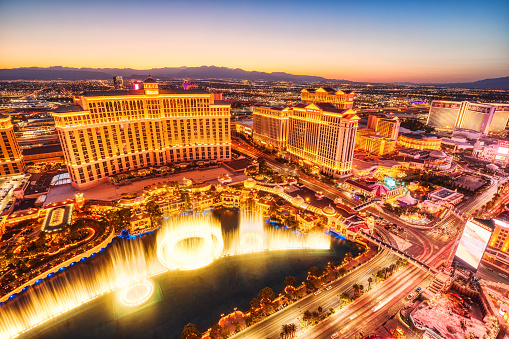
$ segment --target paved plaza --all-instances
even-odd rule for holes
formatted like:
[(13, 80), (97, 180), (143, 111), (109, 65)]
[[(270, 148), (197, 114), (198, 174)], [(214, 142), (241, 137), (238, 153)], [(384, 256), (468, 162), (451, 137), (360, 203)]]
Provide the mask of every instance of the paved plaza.
[(160, 177), (150, 178), (143, 180), (135, 181), (129, 184), (122, 186), (116, 186), (109, 182), (105, 182), (93, 187), (81, 191), (68, 184), (51, 188), (46, 199), (45, 204), (62, 201), (75, 198), (75, 194), (81, 192), (86, 200), (94, 200), (113, 201), (121, 198), (122, 194), (127, 193), (129, 194), (142, 192), (145, 187), (155, 184), (176, 181), (182, 181), (183, 178), (190, 179), (197, 183), (206, 182), (213, 184), (219, 184), (218, 177), (228, 174), (232, 179), (232, 183), (243, 181), (248, 179), (244, 172), (236, 173), (223, 167), (216, 167), (218, 168), (201, 169)]

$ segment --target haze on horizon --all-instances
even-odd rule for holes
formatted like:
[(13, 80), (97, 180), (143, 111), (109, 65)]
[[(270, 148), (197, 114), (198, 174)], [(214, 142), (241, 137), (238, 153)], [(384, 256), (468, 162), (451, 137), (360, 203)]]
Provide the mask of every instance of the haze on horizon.
[(26, 0), (12, 1), (0, 0), (0, 68), (65, 66), (72, 67), (151, 69), (149, 68), (211, 65), (250, 70), (322, 76), (327, 78), (374, 82), (459, 82), (509, 76), (509, 2), (489, 0), (485, 1), (424, 1), (420, 4), (408, 1), (299, 1), (167, 1), (147, 0), (142, 2), (129, 0), (103, 1)]

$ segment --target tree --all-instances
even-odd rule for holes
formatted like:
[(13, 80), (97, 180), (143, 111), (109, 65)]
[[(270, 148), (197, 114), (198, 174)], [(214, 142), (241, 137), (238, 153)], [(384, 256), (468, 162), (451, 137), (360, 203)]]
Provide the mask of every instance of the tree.
[(314, 266), (310, 268), (309, 267), (308, 274), (312, 276), (319, 277), (321, 273), (319, 268), (315, 266)]
[(256, 298), (255, 298), (250, 302), (251, 310), (253, 310), (260, 307), (260, 300)]
[(345, 275), (347, 273), (347, 269), (345, 267), (341, 267), (338, 271), (338, 274), (341, 276)]
[(296, 325), (294, 323), (290, 323), (289, 325), (288, 323), (288, 327), (289, 335), (293, 338), (296, 332)]
[(285, 278), (285, 283), (287, 286), (291, 286), (295, 287), (297, 283), (296, 278), (292, 276), (289, 276)]
[(265, 298), (270, 300), (270, 301), (274, 300), (275, 296), (275, 294), (271, 288), (269, 287), (265, 287), (259, 292), (258, 297), (260, 300)]
[(320, 306), (318, 306), (318, 312), (321, 314), (323, 310), (324, 309)]
[(359, 291), (361, 295), (364, 291), (364, 286), (363, 285), (359, 285)]
[(370, 286), (373, 281), (373, 279), (374, 278), (370, 277), (367, 279), (368, 283), (368, 291), (370, 288)]
[(351, 252), (349, 252), (345, 254), (345, 259), (346, 261), (350, 261), (353, 260), (353, 257)]
[(145, 207), (146, 211), (150, 214), (152, 221), (153, 222), (157, 222), (162, 215), (162, 212), (161, 212), (159, 207), (158, 204), (153, 201), (149, 201), (146, 205)]
[(288, 326), (289, 325), (286, 324), (282, 325), (281, 332), (281, 336), (282, 338), (286, 338), (289, 332), (288, 330)]
[(223, 339), (222, 333), (223, 329), (222, 326), (217, 323), (216, 324), (212, 326), (210, 333), (210, 338), (213, 339)]
[(352, 287), (354, 291), (354, 297), (355, 299), (358, 295), (359, 291), (359, 285), (356, 283), (352, 285)]
[(307, 309), (304, 313), (303, 318), (304, 322), (305, 320), (307, 325), (308, 319), (309, 321), (312, 317), (312, 313), (308, 310)]
[(198, 330), (195, 324), (188, 323), (184, 328), (184, 329), (182, 332), (182, 339), (198, 339), (202, 337), (202, 333), (198, 331)]

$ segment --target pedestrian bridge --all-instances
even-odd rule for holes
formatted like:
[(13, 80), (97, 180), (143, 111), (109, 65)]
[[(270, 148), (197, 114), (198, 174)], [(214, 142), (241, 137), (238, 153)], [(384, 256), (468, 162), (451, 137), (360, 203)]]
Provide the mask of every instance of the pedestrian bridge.
[(368, 201), (354, 207), (352, 208), (357, 212), (358, 212), (372, 205), (378, 201), (377, 199), (373, 199), (373, 198), (369, 200)]
[(433, 274), (435, 274), (438, 272), (435, 268), (431, 267), (415, 258), (398, 249), (371, 235), (366, 233), (362, 233), (362, 236), (372, 242), (389, 250), (400, 257), (405, 259), (409, 262), (420, 268)]

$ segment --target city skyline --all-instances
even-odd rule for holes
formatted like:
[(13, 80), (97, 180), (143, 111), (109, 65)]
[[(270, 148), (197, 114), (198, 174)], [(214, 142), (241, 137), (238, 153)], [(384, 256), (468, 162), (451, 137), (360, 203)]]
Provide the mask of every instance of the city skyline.
[(333, 79), (374, 82), (463, 82), (507, 76), (509, 72), (509, 24), (502, 18), (509, 8), (508, 4), (501, 1), (475, 2), (430, 2), (426, 6), (395, 1), (385, 3), (382, 9), (373, 2), (358, 3), (321, 1), (312, 5), (304, 2), (258, 2), (254, 4), (223, 1), (213, 4), (197, 1), (183, 3), (152, 1), (142, 3), (110, 1), (106, 3), (93, 1), (88, 3), (51, 1), (41, 3), (30, 1), (10, 2), (0, 1), (0, 45), (4, 53), (0, 55), (0, 68), (63, 66), (67, 67), (144, 68), (212, 65), (256, 71), (312, 75)]

